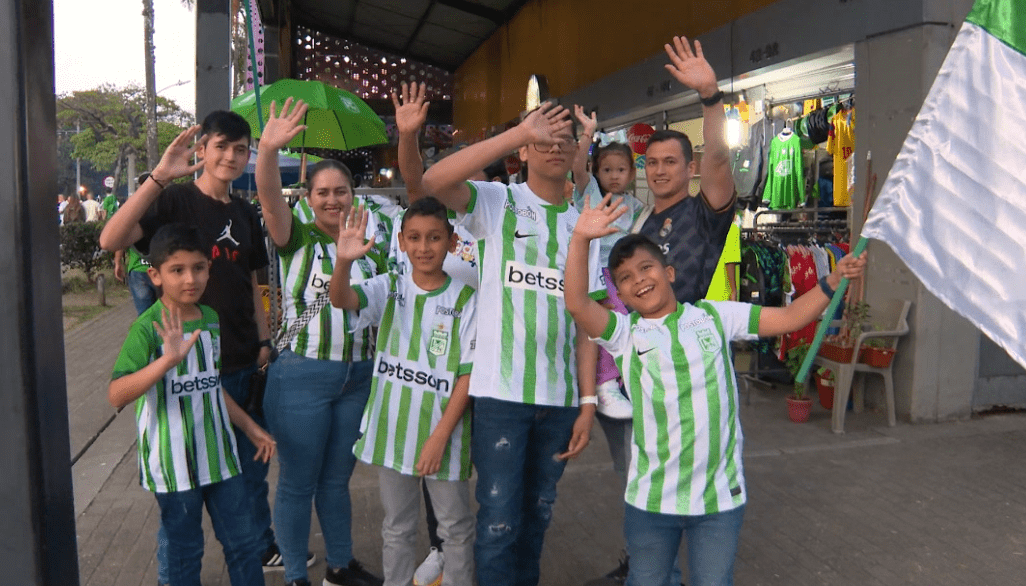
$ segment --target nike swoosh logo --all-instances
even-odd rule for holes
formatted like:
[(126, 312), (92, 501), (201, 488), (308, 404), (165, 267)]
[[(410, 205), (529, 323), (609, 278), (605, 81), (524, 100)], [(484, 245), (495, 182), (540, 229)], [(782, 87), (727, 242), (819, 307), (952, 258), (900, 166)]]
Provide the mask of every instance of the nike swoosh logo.
[(516, 230), (514, 234), (515, 238), (523, 238), (537, 236), (537, 234), (524, 234)]
[(655, 348), (649, 348), (643, 351), (639, 350), (637, 350), (637, 355), (640, 356), (641, 356), (653, 350)]

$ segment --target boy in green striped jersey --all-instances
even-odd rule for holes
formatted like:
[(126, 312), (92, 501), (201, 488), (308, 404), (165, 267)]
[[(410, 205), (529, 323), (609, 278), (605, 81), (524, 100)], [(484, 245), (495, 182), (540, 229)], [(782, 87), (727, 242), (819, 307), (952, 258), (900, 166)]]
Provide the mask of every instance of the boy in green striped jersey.
[(249, 586), (263, 582), (257, 540), (259, 536), (248, 499), (231, 422), (244, 432), (257, 448), (256, 458), (267, 462), (275, 451), (275, 442), (225, 392), (220, 383), (220, 329), (217, 313), (198, 303), (209, 279), (210, 247), (196, 228), (174, 223), (161, 227), (151, 240), (149, 277), (162, 291), (162, 298), (140, 315), (132, 325), (115, 364), (107, 399), (119, 410), (134, 400), (136, 407), (140, 480), (145, 489), (154, 492), (161, 510), (161, 521), (168, 535), (169, 582), (178, 586), (199, 586), (203, 550), (202, 509), (205, 503), (223, 547), (232, 586)]
[(476, 335), (476, 293), (472, 287), (450, 277), (442, 268), (447, 255), (458, 245), (446, 207), (432, 196), (415, 201), (403, 215), (398, 245), (408, 258), (409, 271), (379, 275), (354, 286), (350, 284), (349, 265), (374, 247), (373, 239), (364, 243), (369, 213), (354, 206), (346, 222), (340, 221), (336, 264), (330, 287), (332, 305), (360, 313), (353, 327), (379, 326), (372, 391), (361, 424), (362, 435), (352, 450), (361, 461), (380, 466), (380, 491), (385, 515), (382, 526), (384, 579), (387, 586), (411, 585), (416, 568), (415, 545), (419, 514), (420, 478), (425, 478), (447, 557), (442, 585), (472, 586), (472, 556), (474, 525), (469, 493), (470, 459), (469, 380)]
[(576, 225), (568, 254), (565, 284), (566, 305), (579, 327), (614, 356), (633, 404), (633, 444), (626, 492), (625, 535), (631, 556), (628, 584), (632, 586), (664, 586), (668, 583), (683, 534), (687, 534), (690, 586), (720, 586), (733, 584), (733, 567), (746, 500), (742, 461), (742, 437), (737, 402), (736, 380), (729, 347), (730, 340), (775, 336), (801, 329), (822, 313), (842, 278), (859, 278), (865, 270), (865, 257), (847, 257), (815, 288), (785, 308), (761, 307), (743, 303), (698, 301), (695, 305), (678, 303), (673, 291), (674, 273), (656, 243), (637, 233), (620, 239), (610, 253), (609, 266), (619, 296), (633, 312), (626, 316), (611, 312), (589, 298), (587, 254), (590, 241), (616, 232), (613, 222), (627, 210), (608, 195), (595, 209), (586, 207)]

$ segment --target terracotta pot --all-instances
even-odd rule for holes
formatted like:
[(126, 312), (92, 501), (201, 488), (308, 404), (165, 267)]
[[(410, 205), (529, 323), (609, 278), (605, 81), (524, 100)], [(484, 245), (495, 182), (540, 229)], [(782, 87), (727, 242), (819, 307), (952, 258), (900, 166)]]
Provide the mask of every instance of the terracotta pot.
[(816, 374), (816, 386), (818, 393), (820, 405), (827, 410), (832, 410), (834, 399), (834, 381), (826, 379)]
[(890, 365), (895, 353), (895, 349), (889, 348), (863, 347), (860, 353), (859, 361), (873, 367), (880, 368), (886, 368)]
[(808, 398), (797, 399), (792, 396), (787, 397), (788, 416), (790, 420), (796, 423), (805, 423), (809, 418), (811, 411), (812, 400)]
[(849, 346), (842, 346), (829, 342), (823, 342), (819, 350), (818, 354), (823, 357), (841, 363), (850, 363), (853, 353), (853, 347)]

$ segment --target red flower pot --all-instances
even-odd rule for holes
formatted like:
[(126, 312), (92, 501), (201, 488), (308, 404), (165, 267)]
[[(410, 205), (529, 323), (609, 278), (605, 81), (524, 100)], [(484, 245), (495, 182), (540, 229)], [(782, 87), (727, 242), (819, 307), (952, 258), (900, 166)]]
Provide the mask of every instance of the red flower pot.
[(842, 346), (828, 342), (823, 342), (819, 350), (818, 354), (826, 359), (841, 363), (850, 363), (853, 353), (853, 347), (847, 346)]
[(888, 348), (864, 347), (860, 353), (859, 361), (876, 368), (886, 368), (890, 365), (895, 353), (895, 349)]
[(787, 398), (788, 416), (790, 420), (796, 423), (801, 423), (806, 422), (809, 418), (811, 411), (812, 400), (808, 398), (797, 399), (792, 396)]
[(818, 393), (820, 405), (827, 410), (832, 410), (834, 399), (834, 384), (833, 380), (828, 380), (816, 374), (816, 386)]

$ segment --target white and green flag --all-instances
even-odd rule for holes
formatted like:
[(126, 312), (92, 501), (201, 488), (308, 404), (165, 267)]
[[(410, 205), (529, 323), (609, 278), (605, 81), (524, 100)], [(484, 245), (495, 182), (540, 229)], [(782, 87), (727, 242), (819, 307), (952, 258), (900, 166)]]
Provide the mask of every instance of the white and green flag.
[(887, 242), (931, 292), (954, 310), (970, 320), (1021, 364), (1026, 367), (1026, 140), (1026, 0), (977, 0), (948, 54), (870, 214), (861, 235)]

